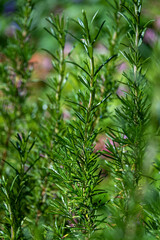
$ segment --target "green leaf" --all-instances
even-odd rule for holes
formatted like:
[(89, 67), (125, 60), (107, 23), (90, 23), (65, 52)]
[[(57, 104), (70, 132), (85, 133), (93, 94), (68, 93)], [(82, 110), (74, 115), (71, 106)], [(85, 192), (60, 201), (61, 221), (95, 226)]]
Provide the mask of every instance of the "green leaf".
[(132, 19), (130, 19), (125, 15), (123, 13), (119, 12), (119, 13), (128, 23), (130, 27), (134, 28), (133, 22), (130, 20)]
[(78, 18), (78, 22), (80, 26), (84, 29), (85, 28), (84, 24), (80, 18)]
[(17, 137), (20, 142), (22, 143), (22, 138), (20, 134), (18, 133), (17, 132)]
[(39, 156), (33, 163), (33, 165), (32, 163), (26, 171), (25, 174), (31, 169), (40, 158)]
[(80, 104), (70, 100), (66, 100), (66, 101), (74, 104), (84, 109), (85, 110), (87, 110), (87, 108)]
[(35, 144), (36, 141), (34, 140), (29, 149), (28, 152), (29, 153)]
[(98, 32), (93, 41), (92, 44), (93, 45), (97, 39), (102, 29), (104, 24), (105, 24), (106, 21), (104, 20), (99, 29)]
[(70, 63), (78, 67), (82, 70), (90, 77), (90, 74), (82, 67), (78, 64), (74, 62), (68, 61), (65, 62)]
[(41, 49), (43, 50), (53, 57), (57, 62), (60, 62), (58, 58), (52, 53), (48, 50), (43, 48)]
[(133, 60), (129, 54), (128, 54), (124, 51), (125, 52), (120, 51), (120, 52), (127, 61), (132, 64), (135, 64)]
[(61, 44), (61, 42), (56, 35), (57, 34), (55, 34), (50, 31), (45, 27), (44, 29), (52, 36), (56, 39), (59, 44)]
[(85, 30), (84, 28), (86, 35), (87, 33), (87, 37), (90, 43), (91, 43), (91, 38), (89, 29), (88, 22), (86, 15), (86, 13), (83, 9), (82, 11), (83, 17), (83, 21), (85, 28)]
[(79, 79), (84, 86), (89, 90), (90, 90), (90, 87), (87, 81), (84, 77), (78, 76)]
[(91, 111), (100, 105), (105, 101), (107, 100), (105, 99), (108, 99), (112, 94), (111, 92), (110, 94), (97, 104), (96, 105), (92, 107)]
[(99, 71), (100, 71), (103, 66), (104, 66), (114, 58), (117, 57), (117, 54), (114, 55), (108, 59), (95, 71), (94, 76), (96, 76)]
[(20, 175), (16, 175), (12, 182), (10, 189), (10, 193), (12, 191), (14, 184), (16, 180), (19, 176)]
[(123, 4), (120, 5), (124, 7), (122, 8), (125, 8), (130, 15), (133, 16), (133, 17), (135, 21), (136, 22), (137, 22), (137, 18), (136, 17), (133, 13), (128, 7)]
[(68, 31), (65, 32), (67, 33), (79, 42), (83, 45), (87, 46), (86, 45), (85, 43), (84, 43), (70, 32)]
[(82, 115), (78, 112), (75, 112), (76, 116), (85, 124), (85, 120)]
[(17, 174), (19, 174), (18, 170), (11, 165), (8, 161), (2, 159), (2, 161), (3, 161), (8, 164), (11, 168), (15, 170)]
[(57, 26), (56, 25), (50, 17), (49, 17), (45, 19), (47, 20), (45, 21), (48, 21), (52, 26), (53, 24), (53, 26), (60, 34), (60, 31), (59, 31)]
[(93, 16), (91, 20), (91, 22), (92, 24), (98, 14), (99, 10), (97, 10)]
[(155, 20), (150, 20), (143, 26), (144, 30), (150, 23), (155, 22)]

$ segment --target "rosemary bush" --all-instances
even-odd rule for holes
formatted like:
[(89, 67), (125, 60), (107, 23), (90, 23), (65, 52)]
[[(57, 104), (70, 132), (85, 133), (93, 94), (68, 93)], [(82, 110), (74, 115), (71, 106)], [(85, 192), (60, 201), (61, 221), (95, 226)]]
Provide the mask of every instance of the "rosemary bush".
[[(29, 65), (29, 61), (31, 57), (34, 52), (34, 46), (31, 42), (30, 36), (32, 29), (31, 25), (32, 23), (32, 18), (33, 4), (28, 0), (23, 7), (21, 3), (17, 7), (17, 12), (14, 20), (15, 28), (12, 33), (11, 29), (8, 37), (6, 46), (2, 50), (2, 60), (0, 65), (1, 81), (1, 105), (0, 107), (2, 120), (0, 125), (1, 133), (1, 157), (2, 161), (1, 168), (1, 172), (3, 169), (3, 163), (6, 159), (9, 154), (9, 148), (8, 148), (11, 136), (12, 136), (13, 132), (21, 130), (25, 125), (25, 113), (29, 107), (26, 104), (28, 98), (30, 94), (28, 90), (27, 84), (29, 83), (31, 75), (31, 70)], [(20, 119), (24, 120), (19, 124)]]
[[(34, 27), (39, 22), (35, 17), (40, 6), (36, 1), (16, 1), (16, 10), (14, 14), (15, 28), (13, 33), (7, 36), (7, 42), (0, 47), (0, 78), (1, 82), (0, 93), (1, 108), (0, 119), (1, 138), (0, 193), (0, 239), (48, 239), (75, 239), (80, 240), (117, 239), (122, 240), (145, 239), (159, 239), (160, 228), (159, 207), (159, 173), (160, 169), (159, 148), (159, 109), (155, 103), (157, 99), (152, 92), (156, 93), (157, 76), (147, 71), (147, 67), (157, 66), (156, 56), (160, 48), (158, 42), (153, 47), (153, 60), (146, 57), (143, 50), (148, 46), (143, 41), (147, 27), (152, 25), (152, 21), (143, 20), (143, 0), (120, 0), (98, 1), (99, 6), (103, 8), (101, 13), (96, 9), (92, 17), (89, 11), (84, 10), (76, 19), (71, 16), (67, 17), (67, 12), (56, 14), (51, 13), (45, 20), (45, 28), (40, 30), (45, 33), (50, 44), (43, 45), (43, 52), (52, 65), (48, 76), (42, 81), (35, 74), (37, 62), (32, 62), (33, 53), (38, 50), (35, 42), (37, 31)], [(126, 67), (123, 73), (119, 70), (122, 65)], [(157, 32), (157, 40), (160, 32)]]

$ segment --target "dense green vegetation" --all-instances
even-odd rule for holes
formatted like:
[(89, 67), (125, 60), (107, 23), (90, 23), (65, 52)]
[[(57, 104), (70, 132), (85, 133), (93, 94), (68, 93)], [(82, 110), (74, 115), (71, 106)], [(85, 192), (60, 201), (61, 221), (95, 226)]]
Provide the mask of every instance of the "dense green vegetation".
[(158, 11), (159, 2), (154, 1), (155, 7), (150, 10), (150, 2), (141, 0), (75, 1), (38, 1), (28, 0), (6, 1), (2, 0), (0, 4), (0, 127), (1, 134), (0, 143), (0, 239), (16, 240), (21, 239), (50, 240), (59, 239), (96, 240), (100, 239), (113, 240), (145, 240), (160, 239), (160, 187), (159, 182), (160, 164), (159, 145), (160, 107), (159, 88), (160, 18)]

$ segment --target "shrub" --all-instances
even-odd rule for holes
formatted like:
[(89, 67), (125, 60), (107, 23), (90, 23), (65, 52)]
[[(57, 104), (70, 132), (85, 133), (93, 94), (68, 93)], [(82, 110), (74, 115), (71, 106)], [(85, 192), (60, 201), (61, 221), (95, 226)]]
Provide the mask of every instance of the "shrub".
[[(37, 47), (35, 40), (37, 36), (34, 27), (37, 23), (35, 17), (40, 6), (29, 0), (25, 2), (17, 1), (16, 10), (14, 14), (14, 31), (6, 30), (7, 42), (1, 48), (0, 63), (1, 83), (0, 96), (1, 104), (0, 127), (1, 131), (0, 206), (0, 239), (124, 239), (159, 239), (159, 172), (160, 168), (158, 143), (159, 139), (159, 108), (154, 102), (155, 97), (152, 93), (155, 87), (153, 79), (157, 79), (147, 68), (153, 69), (156, 64), (157, 59), (148, 59), (144, 52), (150, 49), (149, 55), (156, 55), (159, 50), (158, 41), (158, 29), (153, 43), (149, 46), (143, 40), (147, 28), (153, 22), (144, 20), (142, 13), (142, 0), (131, 0), (127, 1), (119, 0), (99, 2), (99, 6), (103, 7), (101, 14), (97, 11), (93, 16), (83, 9), (79, 19), (65, 17), (67, 13), (52, 14), (46, 18), (45, 34), (48, 42), (53, 41), (53, 47), (49, 44), (44, 45), (42, 50), (50, 70), (50, 61), (53, 67), (45, 79), (36, 72), (35, 52)], [(4, 20), (8, 19), (3, 14)]]

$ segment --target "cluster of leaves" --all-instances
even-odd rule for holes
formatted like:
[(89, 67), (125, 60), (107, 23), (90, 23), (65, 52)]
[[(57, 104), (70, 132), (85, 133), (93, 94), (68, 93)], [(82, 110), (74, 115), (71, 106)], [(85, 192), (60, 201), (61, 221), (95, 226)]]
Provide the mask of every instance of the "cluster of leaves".
[(29, 146), (29, 141), (30, 133), (26, 138), (23, 133), (23, 135), (17, 134), (17, 141), (12, 143), (18, 154), (17, 156), (18, 162), (17, 166), (15, 168), (13, 165), (6, 161), (10, 168), (10, 172), (9, 176), (2, 176), (0, 184), (1, 199), (3, 202), (3, 210), (5, 213), (5, 217), (1, 221), (1, 239), (24, 239), (24, 230), (26, 226), (26, 222), (32, 220), (27, 219), (28, 213), (34, 211), (31, 207), (34, 203), (35, 199), (34, 192), (35, 184), (35, 180), (31, 172), (31, 170), (35, 164), (40, 158), (39, 155), (34, 161), (35, 156), (31, 156), (30, 152), (34, 146), (35, 142), (34, 140)]
[[(1, 157), (4, 162), (9, 152), (8, 147), (11, 135), (12, 135), (13, 131), (22, 129), (26, 122), (23, 120), (23, 125), (19, 124), (19, 120), (24, 119), (25, 113), (28, 108), (26, 104), (27, 99), (30, 94), (27, 87), (27, 83), (30, 81), (31, 75), (31, 71), (29, 61), (34, 51), (34, 47), (31, 43), (30, 37), (32, 29), (31, 25), (32, 23), (32, 19), (31, 14), (33, 10), (33, 5), (31, 1), (27, 1), (25, 5), (17, 6), (17, 16), (14, 23), (14, 30), (12, 30), (12, 25), (8, 31), (9, 36), (7, 38), (7, 46), (3, 49), (1, 54), (2, 60), (0, 63), (1, 87), (0, 88), (2, 94), (0, 107), (1, 117), (1, 122), (0, 127), (2, 140), (1, 141), (1, 150), (2, 152)], [(0, 167), (3, 168), (3, 165)]]
[[(110, 7), (110, 17), (95, 27), (95, 22), (99, 12), (96, 12), (91, 21), (83, 9), (81, 18), (70, 21), (78, 26), (78, 35), (69, 29), (68, 20), (64, 16), (52, 15), (46, 19), (50, 27), (44, 28), (57, 45), (55, 52), (44, 49), (52, 59), (53, 70), (44, 84), (48, 90), (44, 100), (45, 110), (41, 111), (37, 100), (34, 120), (28, 116), (31, 112), (26, 102), (30, 102), (30, 89), (27, 84), (32, 79), (29, 61), (34, 51), (33, 45), (31, 41), (33, 9), (32, 1), (28, 0), (22, 8), (17, 11), (17, 28), (13, 35), (8, 38), (7, 46), (3, 53), (3, 58), (0, 64), (0, 69), (2, 85), (0, 95), (2, 101), (1, 110), (1, 129), (2, 135), (1, 148), (2, 152), (0, 188), (0, 239), (88, 239), (151, 239), (158, 238), (159, 230), (159, 209), (157, 205), (159, 198), (159, 187), (157, 179), (160, 164), (157, 159), (151, 172), (146, 170), (145, 161), (150, 147), (149, 137), (152, 133), (150, 108), (151, 102), (148, 83), (145, 71), (145, 61), (142, 57), (140, 51), (147, 24), (141, 24), (142, 0), (118, 0), (105, 2), (104, 6)], [(116, 81), (117, 67), (122, 56), (129, 66), (127, 71), (123, 73), (122, 80)], [(36, 126), (36, 133), (37, 141), (31, 139), (31, 134), (17, 134), (15, 142), (10, 140), (16, 133), (22, 131), (27, 132), (33, 122)], [(97, 142), (103, 133), (107, 133), (105, 150), (97, 149)], [(76, 81), (78, 86), (78, 94), (73, 91), (66, 94), (65, 90), (72, 81)], [(119, 107), (115, 109), (115, 116), (109, 111), (115, 97), (119, 100)], [(126, 89), (121, 97), (115, 94), (118, 87), (118, 83), (123, 84)], [(68, 53), (64, 52), (68, 41), (76, 46)], [(99, 45), (107, 50), (105, 54), (99, 55), (98, 50)], [(68, 121), (65, 120), (64, 111), (67, 107), (69, 114)], [(123, 38), (125, 42), (122, 50), (120, 44)], [(156, 172), (155, 179), (151, 173)], [(123, 35), (127, 30), (127, 38)]]
[(90, 237), (94, 231), (101, 222), (98, 218), (97, 210), (102, 204), (100, 198), (98, 205), (95, 201), (95, 197), (101, 194), (105, 194), (105, 190), (97, 188), (99, 184), (103, 179), (99, 170), (98, 156), (99, 154), (94, 152), (94, 143), (99, 131), (95, 128), (96, 116), (96, 111), (99, 105), (103, 103), (108, 97), (108, 96), (100, 102), (98, 104), (96, 98), (97, 94), (96, 92), (97, 76), (102, 67), (110, 61), (114, 56), (105, 61), (103, 64), (96, 68), (95, 65), (94, 46), (104, 22), (101, 25), (98, 32), (92, 40), (89, 29), (89, 23), (85, 13), (83, 10), (83, 20), (79, 19), (79, 23), (83, 36), (83, 42), (80, 38), (78, 40), (84, 48), (88, 57), (84, 63), (87, 64), (87, 68), (82, 66), (75, 62), (67, 61), (67, 62), (75, 65), (82, 70), (82, 76), (78, 75), (79, 79), (84, 86), (84, 92), (79, 92), (77, 102), (70, 100), (67, 101), (74, 105), (74, 109), (76, 117), (76, 120), (71, 121), (67, 132), (65, 138), (57, 135), (57, 140), (61, 146), (61, 150), (55, 153), (54, 162), (55, 162), (51, 168), (53, 178), (60, 191), (61, 201), (56, 199), (52, 204), (54, 213), (65, 217), (64, 218), (69, 224), (68, 226), (69, 232), (68, 234), (75, 238), (80, 237), (83, 232), (86, 236)]

